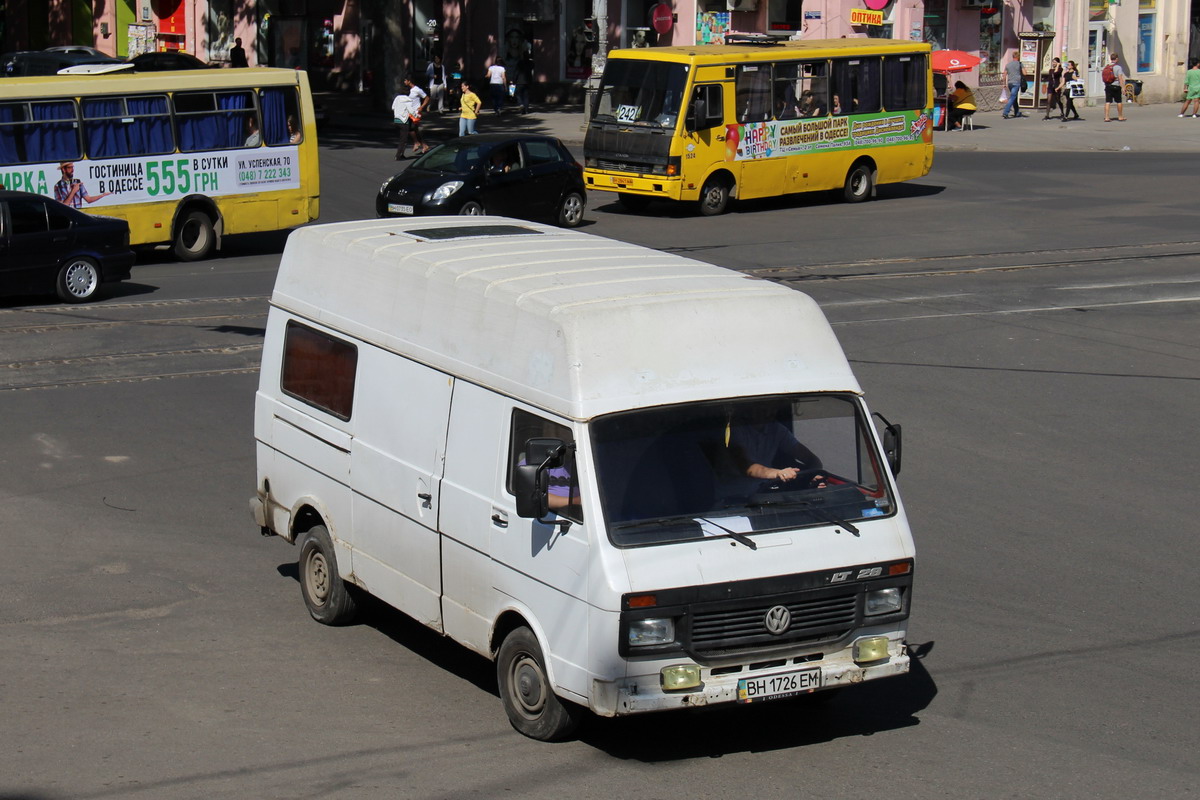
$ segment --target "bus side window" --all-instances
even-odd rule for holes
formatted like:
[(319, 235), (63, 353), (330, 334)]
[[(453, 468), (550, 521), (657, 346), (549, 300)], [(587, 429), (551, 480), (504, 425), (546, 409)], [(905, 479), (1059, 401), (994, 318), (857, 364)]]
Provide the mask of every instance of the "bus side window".
[(849, 114), (874, 113), (880, 111), (881, 89), (881, 66), (878, 58), (863, 58), (834, 60), (832, 71), (832, 105), (834, 114)]
[(686, 130), (691, 131), (705, 130), (722, 123), (724, 116), (722, 87), (718, 84), (705, 84), (694, 87), (685, 122)]
[(260, 104), (263, 122), (263, 140), (269, 146), (285, 145), (298, 143), (302, 137), (302, 129), (295, 88), (285, 88), (268, 88), (260, 90)]
[(78, 159), (82, 156), (75, 103), (69, 100), (60, 101), (0, 103), (0, 164), (7, 166), (22, 163), (57, 162)]
[[(927, 80), (928, 74), (924, 55), (884, 56), (883, 87), (883, 100), (885, 109), (889, 111), (922, 109), (926, 106)], [(942, 79), (943, 87), (938, 95), (945, 95), (946, 76), (938, 74), (934, 76), (935, 86), (938, 78)]]
[(760, 65), (743, 65), (738, 68), (736, 88), (737, 108), (737, 121), (741, 123), (766, 121), (771, 118), (771, 67), (768, 63)]

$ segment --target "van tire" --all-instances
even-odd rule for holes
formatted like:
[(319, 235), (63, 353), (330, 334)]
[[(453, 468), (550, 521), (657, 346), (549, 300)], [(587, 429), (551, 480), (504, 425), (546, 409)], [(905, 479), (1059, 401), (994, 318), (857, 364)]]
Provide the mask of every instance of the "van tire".
[(184, 212), (176, 226), (173, 245), (174, 254), (180, 261), (197, 261), (208, 257), (214, 248), (216, 238), (213, 222), (207, 213), (197, 210)]
[(485, 213), (482, 205), (477, 201), (471, 200), (473, 201), (467, 201), (459, 210), (459, 215), (484, 215)]
[(583, 221), (585, 202), (583, 197), (579, 192), (571, 191), (563, 199), (558, 209), (557, 218), (558, 225), (564, 228), (575, 228), (580, 226)]
[(301, 588), (305, 603), (313, 619), (323, 624), (334, 626), (344, 624), (353, 620), (356, 610), (355, 600), (339, 574), (333, 544), (326, 527), (318, 524), (310, 529), (301, 536), (298, 564)]
[(874, 171), (868, 163), (859, 162), (852, 167), (847, 175), (843, 189), (843, 197), (846, 202), (853, 203), (862, 202), (870, 199), (874, 193)]
[(519, 732), (533, 739), (550, 742), (561, 741), (570, 737), (578, 727), (582, 714), (582, 708), (557, 698), (548, 680), (544, 657), (537, 639), (529, 628), (522, 626), (509, 633), (501, 645), (496, 661), (498, 685), (502, 703), (513, 727)]
[(730, 198), (730, 186), (727, 179), (714, 176), (705, 183), (700, 194), (699, 208), (702, 216), (717, 216), (725, 213), (728, 209)]

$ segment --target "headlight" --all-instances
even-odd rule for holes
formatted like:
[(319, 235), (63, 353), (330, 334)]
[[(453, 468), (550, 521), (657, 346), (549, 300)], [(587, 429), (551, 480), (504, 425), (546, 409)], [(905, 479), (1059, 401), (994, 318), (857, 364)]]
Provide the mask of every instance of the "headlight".
[(450, 181), (440, 186), (433, 193), (431, 197), (431, 201), (439, 201), (447, 199), (449, 197), (463, 186), (463, 181)]
[(381, 185), (380, 190), (380, 194), (386, 193), (389, 189), (390, 185), (394, 179), (394, 176), (385, 180)]
[(900, 588), (895, 587), (871, 591), (866, 594), (864, 613), (868, 616), (892, 613), (902, 611), (902, 600)]
[(647, 618), (631, 620), (629, 624), (628, 635), (628, 644), (632, 647), (663, 645), (672, 643), (675, 639), (675, 631), (674, 620), (670, 618)]

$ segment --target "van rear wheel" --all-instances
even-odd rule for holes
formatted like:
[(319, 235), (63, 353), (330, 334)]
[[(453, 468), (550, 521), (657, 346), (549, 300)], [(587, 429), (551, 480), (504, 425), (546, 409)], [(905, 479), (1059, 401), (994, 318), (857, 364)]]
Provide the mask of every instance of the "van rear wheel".
[(356, 611), (356, 603), (347, 586), (339, 575), (334, 548), (326, 526), (318, 525), (305, 532), (301, 538), (298, 566), (303, 597), (313, 619), (327, 625), (342, 625), (352, 620)]
[(578, 706), (563, 701), (555, 695), (547, 676), (544, 657), (537, 639), (528, 627), (519, 627), (508, 634), (501, 646), (496, 661), (499, 690), (505, 711), (515, 729), (528, 737), (543, 741), (560, 741), (570, 737), (580, 722), (582, 711)]

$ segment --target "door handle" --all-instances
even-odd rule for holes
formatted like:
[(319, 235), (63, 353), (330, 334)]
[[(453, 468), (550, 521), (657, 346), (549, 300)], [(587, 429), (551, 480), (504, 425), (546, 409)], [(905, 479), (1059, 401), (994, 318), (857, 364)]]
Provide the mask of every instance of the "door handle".
[(417, 495), (422, 502), (422, 506), (425, 508), (431, 508), (432, 494), (425, 492), (419, 492)]
[(504, 512), (498, 511), (494, 511), (491, 517), (492, 524), (500, 528), (507, 528), (508, 524), (507, 516)]

